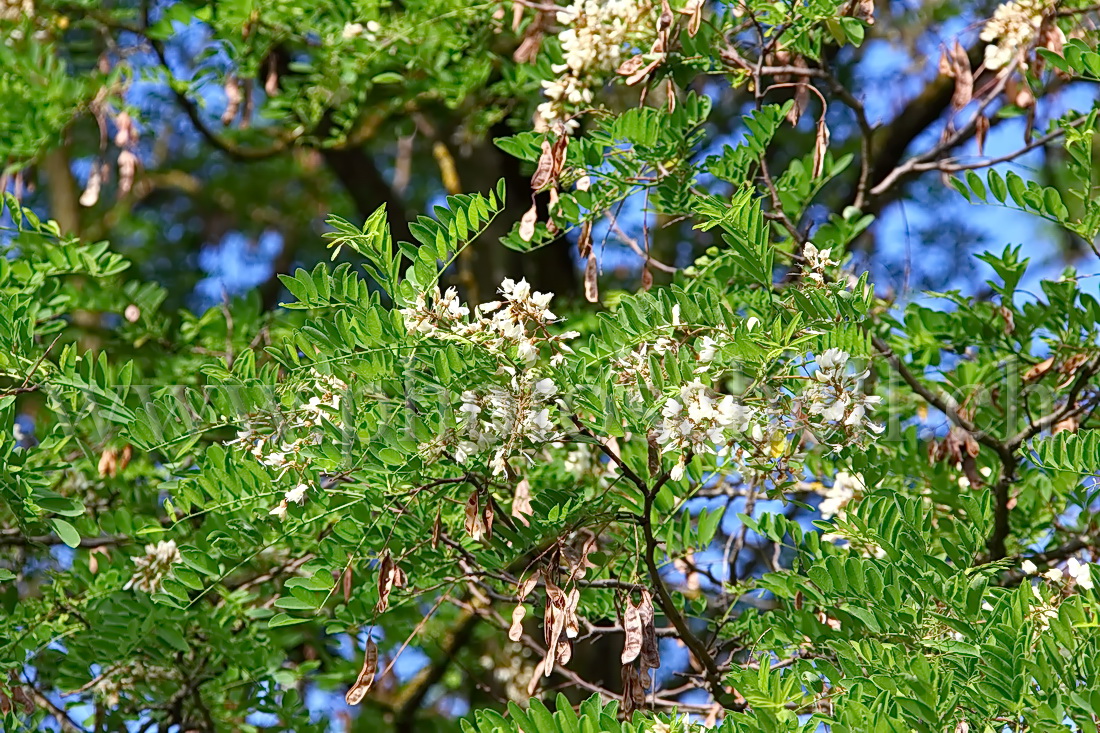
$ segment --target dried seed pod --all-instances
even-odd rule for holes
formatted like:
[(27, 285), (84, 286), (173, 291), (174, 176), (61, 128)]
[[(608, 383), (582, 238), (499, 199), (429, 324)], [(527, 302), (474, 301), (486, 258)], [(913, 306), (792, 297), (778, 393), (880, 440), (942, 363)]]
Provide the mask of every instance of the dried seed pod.
[(939, 74), (947, 77), (954, 78), (955, 72), (950, 55), (948, 55), (947, 48), (941, 49), (941, 54), (938, 65), (938, 70)]
[(269, 97), (277, 95), (279, 90), (279, 79), (276, 58), (274, 54), (268, 54), (266, 67), (267, 65), (264, 87), (264, 91)]
[(352, 587), (353, 575), (351, 566), (349, 565), (344, 571), (342, 579), (342, 588), (345, 604), (350, 602)]
[(511, 512), (511, 516), (515, 518), (525, 526), (529, 526), (529, 523), (525, 517), (534, 515), (530, 497), (530, 486), (528, 481), (525, 477), (517, 484), (514, 495)]
[(367, 639), (362, 668), (356, 681), (346, 694), (346, 701), (348, 705), (358, 705), (363, 699), (373, 683), (377, 668), (377, 647), (373, 639)]
[(540, 190), (549, 184), (553, 177), (554, 158), (553, 147), (551, 143), (547, 140), (543, 140), (541, 144), (541, 153), (536, 165), (536, 169), (531, 179), (531, 188), (534, 190)]
[(518, 31), (522, 23), (525, 9), (524, 5), (519, 2), (513, 2), (513, 7), (512, 30), (514, 32)]
[(620, 75), (629, 77), (634, 75), (644, 64), (644, 58), (640, 54), (631, 57), (624, 61), (617, 69), (616, 73)]
[(88, 207), (94, 206), (98, 201), (103, 181), (103, 166), (98, 163), (93, 165), (85, 188), (79, 198), (79, 202), (81, 206)]
[(388, 608), (389, 596), (394, 587), (404, 587), (406, 583), (406, 575), (396, 564), (387, 550), (381, 559), (379, 566), (378, 588), (379, 592), (379, 599), (375, 608), (375, 613), (382, 613)]
[(441, 507), (437, 510), (437, 514), (433, 524), (431, 536), (431, 546), (433, 550), (438, 549), (439, 542), (442, 534)]
[(966, 51), (956, 39), (952, 54), (952, 61), (956, 82), (952, 100), (952, 109), (959, 110), (966, 106), (973, 98), (974, 82), (969, 58)]
[[(640, 664), (643, 672), (660, 668), (661, 663), (658, 643), (655, 631), (654, 616), (654, 609), (649, 591), (642, 590), (638, 613), (642, 626), (643, 640), (640, 655)], [(648, 688), (649, 675), (645, 674), (644, 679)]]
[(629, 664), (639, 657), (642, 647), (643, 641), (642, 624), (638, 608), (633, 604), (632, 599), (627, 597), (623, 611), (624, 646), (621, 656), (621, 663), (625, 665)]
[(592, 242), (591, 231), (592, 225), (590, 221), (587, 221), (582, 224), (577, 243), (578, 252), (581, 258), (587, 258), (591, 255), (592, 249)]
[(523, 215), (520, 222), (519, 235), (522, 240), (526, 242), (531, 241), (534, 236), (538, 218), (536, 205), (533, 203), (529, 210)]
[(520, 602), (524, 601), (537, 584), (539, 576), (539, 572), (536, 570), (530, 577), (517, 583), (517, 596)]
[(875, 21), (874, 14), (874, 0), (857, 0), (855, 17), (863, 21), (868, 25), (874, 25)]
[(984, 145), (990, 126), (989, 120), (985, 115), (979, 114), (975, 121), (975, 139), (979, 155), (984, 155)]
[(828, 147), (830, 139), (830, 132), (826, 122), (825, 116), (823, 113), (818, 121), (815, 138), (815, 142), (812, 177), (816, 178), (822, 175), (823, 171), (825, 157)]
[(518, 64), (528, 63), (534, 61), (537, 57), (544, 35), (539, 29), (526, 34), (522, 41), (513, 53), (513, 61)]
[(112, 448), (107, 448), (102, 451), (98, 464), (98, 472), (101, 477), (114, 477), (117, 473), (117, 452)]
[(226, 106), (221, 117), (221, 123), (226, 126), (230, 125), (239, 113), (240, 106), (242, 98), (240, 87), (235, 74), (227, 75), (223, 89), (226, 97)]
[(556, 181), (560, 176), (565, 164), (567, 157), (568, 146), (570, 138), (566, 134), (561, 134), (556, 139), (551, 149), (552, 157), (552, 163), (551, 178)]
[(651, 477), (658, 477), (661, 473), (661, 449), (657, 439), (658, 431), (652, 430), (647, 434), (648, 466), (649, 473)]
[(571, 660), (572, 650), (572, 643), (566, 639), (564, 640), (559, 640), (556, 653), (557, 663), (564, 666)]
[(470, 496), (465, 507), (465, 529), (469, 536), (476, 541), (480, 540), (484, 533), (483, 519), (480, 509), (480, 502), (478, 492), (475, 490)]
[(586, 300), (590, 302), (595, 303), (599, 301), (598, 283), (597, 260), (594, 251), (589, 251), (584, 278), (584, 287)]
[(490, 496), (483, 509), (482, 516), (486, 540), (492, 540), (492, 529), (495, 516), (492, 498)]
[(1055, 357), (1051, 356), (1028, 369), (1024, 374), (1022, 378), (1025, 384), (1029, 384), (1037, 381), (1043, 378), (1053, 367)]
[(128, 194), (133, 186), (139, 161), (136, 155), (131, 150), (121, 150), (118, 155), (117, 162), (119, 177), (119, 194), (124, 195)]
[(572, 639), (579, 637), (579, 620), (577, 614), (577, 610), (580, 598), (580, 590), (574, 587), (566, 596), (565, 621), (565, 631), (567, 638)]
[(625, 80), (626, 85), (631, 86), (635, 85), (641, 81), (653, 71), (664, 59), (663, 47), (661, 49), (661, 40), (659, 37), (650, 53), (656, 57), (646, 65), (636, 71)]
[(629, 717), (644, 701), (644, 691), (641, 687), (639, 675), (632, 664), (622, 666), (621, 674), (622, 688), (622, 709), (623, 715)]
[(137, 134), (131, 117), (127, 112), (123, 111), (118, 114), (115, 118), (116, 130), (114, 141), (117, 147), (126, 147), (137, 141)]
[(521, 603), (514, 608), (511, 618), (512, 620), (508, 635), (509, 640), (515, 642), (519, 642), (523, 633), (523, 629), (522, 622), (526, 614), (526, 607)]

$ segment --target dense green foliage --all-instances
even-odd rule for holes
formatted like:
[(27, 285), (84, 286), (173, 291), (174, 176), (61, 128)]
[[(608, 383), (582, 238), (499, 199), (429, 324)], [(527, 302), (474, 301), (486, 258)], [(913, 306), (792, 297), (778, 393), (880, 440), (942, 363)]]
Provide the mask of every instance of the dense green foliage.
[[(1100, 258), (1094, 109), (1054, 107), (1055, 91), (1093, 90), (1100, 68), (1085, 3), (1013, 2), (985, 10), (970, 52), (955, 43), (916, 99), (941, 105), (928, 121), (872, 125), (852, 55), (865, 44), (931, 21), (879, 13), (871, 2), (719, 3), (618, 0), (564, 5), (424, 1), (397, 3), (6, 4), (0, 118), (8, 181), (0, 292), (0, 704), (4, 730), (319, 730), (560, 731), (836, 731), (1089, 731), (1100, 725), (1100, 603), (1089, 563), (1099, 544), (1100, 307), (1089, 271), (1050, 277), (1015, 244), (973, 254), (992, 274), (983, 286), (898, 299), (857, 256), (879, 214), (925, 172), (956, 205), (1015, 208), (1074, 241), (1065, 251)], [(187, 249), (171, 224), (210, 213), (208, 197), (255, 218), (232, 229), (316, 240), (277, 262), (260, 291), (190, 311), (150, 249)], [(145, 150), (161, 93), (223, 160), (259, 166), (286, 197), (257, 206), (200, 152)], [(994, 166), (1041, 148), (1056, 151), (1057, 177), (1039, 181)], [(1002, 157), (981, 154), (991, 128), (1024, 120), (1024, 143)], [(170, 57), (197, 31), (205, 68), (185, 79)], [(401, 201), (393, 180), (428, 159), (440, 175), (404, 183), (423, 192)], [(327, 200), (307, 183), (320, 158), (346, 192)], [(381, 168), (363, 147), (381, 138), (397, 147)], [(476, 172), (455, 163), (461, 148), (486, 164)], [(937, 122), (938, 142), (908, 147)], [(431, 143), (408, 154), (413, 131)], [(976, 10), (943, 8), (956, 21)], [(185, 203), (158, 193), (179, 186)]]

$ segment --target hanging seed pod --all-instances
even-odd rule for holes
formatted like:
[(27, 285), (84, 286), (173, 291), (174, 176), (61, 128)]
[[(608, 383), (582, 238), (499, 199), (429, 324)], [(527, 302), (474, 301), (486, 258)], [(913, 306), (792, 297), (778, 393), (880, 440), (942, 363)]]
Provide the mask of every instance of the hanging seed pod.
[(517, 583), (517, 596), (520, 602), (524, 601), (537, 584), (539, 576), (539, 572), (537, 571), (526, 579)]
[(621, 657), (621, 663), (625, 665), (632, 663), (640, 655), (643, 641), (642, 624), (638, 609), (633, 603), (631, 599), (627, 597), (623, 612), (624, 646)]
[(346, 694), (346, 701), (348, 705), (358, 705), (363, 699), (373, 683), (377, 668), (377, 647), (373, 639), (367, 639), (362, 668), (355, 683)]
[(483, 519), (480, 510), (480, 503), (478, 493), (475, 489), (470, 496), (466, 504), (465, 511), (465, 529), (469, 536), (476, 541), (480, 540), (484, 533)]
[(492, 499), (490, 497), (483, 508), (482, 517), (486, 540), (492, 540), (492, 529), (495, 516)]
[(512, 619), (508, 634), (509, 641), (519, 642), (522, 637), (523, 631), (522, 622), (526, 614), (526, 607), (521, 603), (514, 608), (511, 618)]
[(536, 207), (533, 203), (531, 208), (524, 214), (520, 221), (519, 236), (523, 241), (528, 242), (534, 237), (536, 225), (538, 220)]
[(529, 522), (525, 517), (532, 516), (533, 512), (530, 497), (530, 486), (528, 481), (525, 477), (517, 484), (514, 495), (511, 512), (511, 516), (515, 518), (525, 526), (529, 526)]
[(531, 180), (531, 188), (536, 191), (541, 189), (548, 185), (552, 179), (554, 160), (552, 145), (548, 140), (544, 140), (541, 145), (541, 153), (536, 165), (536, 169)]
[(584, 288), (586, 300), (590, 302), (595, 303), (599, 301), (598, 283), (597, 260), (594, 251), (590, 250), (588, 256), (584, 278)]

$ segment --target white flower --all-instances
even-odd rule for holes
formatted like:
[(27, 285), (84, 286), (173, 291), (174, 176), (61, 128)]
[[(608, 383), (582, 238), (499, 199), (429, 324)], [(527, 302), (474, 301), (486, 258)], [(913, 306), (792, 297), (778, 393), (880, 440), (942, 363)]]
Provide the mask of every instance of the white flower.
[(288, 503), (284, 498), (276, 507), (269, 511), (269, 515), (273, 515), (280, 520), (285, 520), (288, 512)]
[(822, 353), (816, 360), (819, 367), (824, 370), (829, 370), (842, 369), (850, 358), (848, 353), (836, 348), (831, 348)]
[(703, 336), (700, 341), (698, 349), (698, 357), (699, 361), (706, 363), (712, 362), (717, 353), (718, 346), (718, 342), (709, 336)]
[(680, 388), (678, 397), (668, 397), (662, 408), (662, 420), (657, 427), (656, 441), (663, 446), (663, 452), (677, 451), (682, 454), (687, 451), (716, 453), (719, 445), (729, 444), (734, 436), (747, 430), (754, 413), (752, 409), (737, 402), (733, 396), (727, 395), (716, 401), (707, 386), (696, 379)]
[(818, 368), (813, 375), (813, 379), (803, 391), (803, 400), (808, 406), (808, 414), (818, 416), (825, 421), (848, 429), (849, 438), (865, 429), (879, 434), (885, 428), (868, 420), (868, 412), (882, 400), (877, 396), (861, 394), (858, 390), (858, 383), (870, 372), (854, 375), (846, 374), (846, 367), (851, 355), (839, 349), (831, 348), (815, 357)]
[(990, 20), (985, 24), (979, 38), (990, 44), (986, 46), (984, 59), (987, 69), (994, 71), (1008, 65), (1017, 57), (1021, 57), (1033, 43), (1042, 25), (1044, 16), (1055, 4), (1046, 0), (1012, 0), (999, 6)]
[(147, 593), (154, 593), (162, 587), (163, 581), (170, 571), (172, 566), (182, 559), (174, 540), (159, 541), (156, 545), (150, 544), (145, 546), (145, 556), (132, 558), (136, 567), (133, 575), (129, 581), (125, 584), (124, 589), (136, 588)]
[(1074, 579), (1079, 587), (1084, 590), (1091, 590), (1094, 586), (1091, 576), (1091, 566), (1086, 563), (1080, 563), (1075, 557), (1071, 557), (1067, 562), (1067, 574)]
[(572, 4), (557, 10), (556, 19), (564, 27), (558, 35), (565, 63), (551, 65), (551, 70), (559, 77), (541, 82), (548, 102), (539, 105), (538, 116), (544, 124), (554, 123), (562, 125), (563, 131), (569, 132), (577, 126), (576, 120), (565, 121), (571, 107), (590, 105), (594, 97), (593, 89), (603, 87), (603, 77), (620, 66), (624, 46), (639, 48), (649, 46), (655, 34), (655, 25), (650, 19), (656, 8), (655, 4), (634, 0), (573, 0)]
[(1026, 575), (1033, 575), (1037, 573), (1038, 569), (1036, 565), (1030, 560), (1024, 560), (1021, 564), (1021, 571)]
[(745, 324), (746, 330), (753, 330), (759, 323), (759, 319), (755, 317), (751, 317), (746, 320)]
[(348, 23), (343, 29), (341, 34), (343, 39), (348, 40), (358, 37), (364, 32), (364, 26), (359, 23)]
[(828, 487), (819, 486), (815, 487), (817, 491), (823, 498), (817, 507), (823, 519), (829, 519), (841, 513), (845, 506), (854, 498), (856, 493), (864, 491), (865, 487), (862, 475), (858, 473), (838, 472), (835, 477), (832, 486)]
[(303, 504), (305, 500), (305, 496), (310, 487), (308, 484), (302, 483), (287, 491), (284, 496), (286, 502), (290, 503)]

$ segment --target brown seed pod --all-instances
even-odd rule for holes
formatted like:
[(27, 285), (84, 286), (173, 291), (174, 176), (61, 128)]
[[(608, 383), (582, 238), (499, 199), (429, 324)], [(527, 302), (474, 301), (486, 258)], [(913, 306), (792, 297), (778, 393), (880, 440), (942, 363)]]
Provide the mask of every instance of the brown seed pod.
[(377, 647), (373, 639), (368, 639), (365, 648), (363, 665), (356, 681), (346, 694), (346, 701), (348, 705), (358, 705), (363, 699), (373, 683), (377, 669)]
[(466, 504), (465, 511), (465, 528), (470, 537), (476, 541), (480, 540), (484, 533), (483, 519), (480, 510), (480, 503), (478, 493), (475, 489), (470, 496)]
[(547, 140), (543, 140), (541, 144), (541, 153), (536, 165), (536, 169), (531, 179), (531, 188), (536, 191), (541, 189), (548, 185), (553, 177), (554, 160), (553, 145)]
[(624, 646), (621, 656), (621, 663), (625, 665), (629, 664), (639, 657), (642, 647), (643, 641), (642, 624), (638, 608), (633, 603), (631, 599), (627, 597), (623, 611)]
[(525, 477), (517, 484), (514, 495), (511, 512), (511, 516), (515, 518), (526, 527), (530, 525), (525, 517), (532, 516), (533, 512), (530, 496), (530, 486), (528, 481)]
[(599, 301), (598, 282), (598, 271), (597, 260), (594, 251), (589, 251), (584, 278), (584, 287), (586, 300), (590, 302), (595, 303)]
[(528, 242), (534, 237), (538, 216), (536, 207), (533, 203), (529, 210), (523, 216), (520, 221), (519, 236), (523, 241)]
[(526, 607), (521, 603), (514, 608), (511, 618), (512, 620), (508, 635), (509, 641), (518, 642), (522, 638), (523, 630), (522, 622), (526, 614)]

